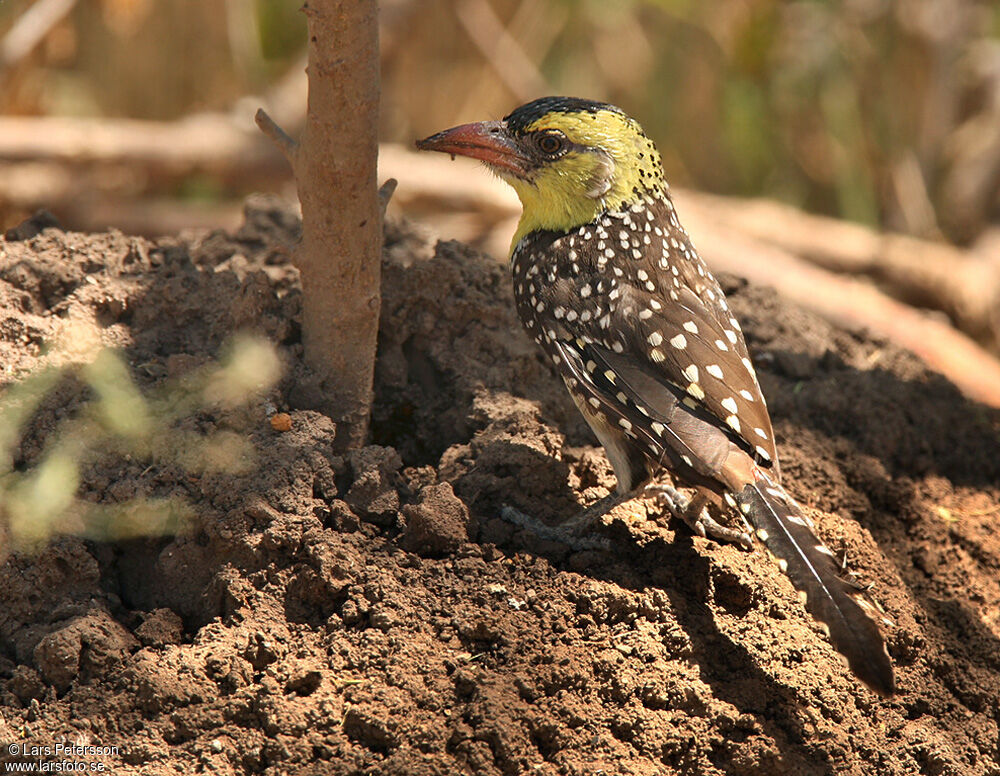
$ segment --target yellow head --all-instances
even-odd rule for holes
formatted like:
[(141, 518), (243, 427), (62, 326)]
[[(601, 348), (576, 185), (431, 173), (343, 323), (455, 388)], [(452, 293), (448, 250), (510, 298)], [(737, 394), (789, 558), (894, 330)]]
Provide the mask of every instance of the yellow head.
[(482, 160), (517, 192), (524, 208), (512, 246), (528, 233), (538, 230), (566, 231), (594, 220), (604, 212), (616, 210), (643, 197), (661, 192), (665, 187), (659, 154), (636, 122), (614, 106), (593, 101), (560, 97), (547, 97), (522, 105), (502, 120), (462, 125), (417, 142), (419, 148), (463, 155)]

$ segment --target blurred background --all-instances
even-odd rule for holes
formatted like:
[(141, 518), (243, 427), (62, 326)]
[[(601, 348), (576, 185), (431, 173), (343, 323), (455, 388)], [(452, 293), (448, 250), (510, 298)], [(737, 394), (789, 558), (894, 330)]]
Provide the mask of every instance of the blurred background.
[[(456, 122), (503, 115), (516, 104), (548, 92), (607, 99), (637, 116), (661, 147), (673, 183), (716, 193), (772, 197), (808, 210), (901, 232), (969, 244), (984, 234), (1000, 211), (1000, 4), (986, 0), (845, 0), (841, 2), (758, 0), (382, 0), (383, 101), (382, 140), (406, 143)], [(305, 22), (296, 2), (285, 0), (5, 0), (0, 3), (0, 113), (10, 116), (129, 118), (168, 123), (197, 113), (238, 111), (247, 96), (294, 89), (303, 68)], [(103, 180), (97, 190), (213, 202), (236, 199), (260, 184), (196, 169), (173, 180)], [(16, 187), (12, 181), (32, 175), (18, 163), (16, 146), (4, 138), (0, 194), (0, 222), (7, 226), (44, 200), (44, 176)], [(22, 160), (38, 162), (25, 147)], [(73, 222), (72, 212), (55, 213)]]
[[(660, 148), (673, 186), (738, 198), (761, 197), (790, 206), (787, 210), (739, 210), (739, 200), (691, 200), (693, 217), (701, 206), (709, 224), (720, 215), (837, 273), (854, 275), (907, 304), (936, 311), (987, 350), (1000, 353), (1000, 3), (990, 0), (620, 0), (381, 0), (383, 171), (402, 180), (392, 208), (436, 223), (440, 231), (502, 254), (516, 204), (461, 177), (436, 179), (444, 159), (422, 162), (406, 151), (415, 139), (456, 123), (503, 115), (519, 103), (544, 94), (559, 93), (609, 100), (638, 118)], [(285, 0), (0, 0), (0, 227), (8, 228), (43, 206), (68, 228), (94, 231), (110, 227), (151, 236), (193, 227), (236, 227), (246, 195), (267, 190), (295, 198), (288, 165), (253, 127), (252, 112), (261, 105), (293, 135), (302, 123), (305, 105), (305, 20), (298, 3)], [(800, 211), (854, 223), (855, 232), (797, 218)], [(886, 233), (916, 239), (886, 248)], [(468, 194), (460, 203), (446, 197), (448, 186)], [(499, 187), (477, 172), (483, 186)]]

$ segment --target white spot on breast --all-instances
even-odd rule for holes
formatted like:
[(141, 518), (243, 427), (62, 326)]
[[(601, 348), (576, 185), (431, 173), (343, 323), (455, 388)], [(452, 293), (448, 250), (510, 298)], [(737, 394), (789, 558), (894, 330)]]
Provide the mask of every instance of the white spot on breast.
[(643, 269), (639, 269), (636, 274), (637, 278), (641, 281), (645, 281), (648, 280), (648, 275)]
[(575, 310), (570, 310), (566, 315), (566, 321), (570, 322), (574, 321), (579, 316)]
[(647, 281), (645, 284), (645, 288), (649, 291), (651, 292), (655, 292), (656, 288), (655, 284), (651, 281)]
[(582, 298), (586, 298), (590, 296), (592, 292), (591, 284), (585, 284), (580, 290), (580, 295)]
[(650, 299), (649, 304), (650, 308), (654, 310), (658, 310), (662, 309), (661, 303), (654, 299)]
[(653, 313), (651, 309), (644, 309), (638, 313), (641, 320), (646, 320), (652, 317)]

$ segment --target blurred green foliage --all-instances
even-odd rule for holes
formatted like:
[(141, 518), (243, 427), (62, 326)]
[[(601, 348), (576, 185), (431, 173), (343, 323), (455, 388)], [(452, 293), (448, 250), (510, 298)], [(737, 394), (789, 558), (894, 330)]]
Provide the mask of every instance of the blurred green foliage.
[[(211, 428), (207, 432), (183, 430), (183, 420), (200, 415), (224, 412), (258, 401), (280, 376), (278, 357), (269, 342), (251, 338), (237, 338), (227, 348), (220, 361), (142, 394), (119, 353), (105, 348), (90, 353), (81, 364), (44, 367), (0, 390), (0, 559), (11, 546), (22, 549), (39, 546), (57, 534), (75, 534), (97, 539), (120, 539), (174, 533), (184, 529), (192, 514), (186, 502), (175, 495), (138, 496), (115, 503), (95, 503), (78, 493), (86, 471), (93, 466), (113, 467), (136, 462), (158, 467), (177, 467), (189, 476), (210, 473), (237, 475), (252, 471), (255, 456), (246, 429)], [(21, 437), (59, 382), (72, 378), (80, 379), (89, 387), (92, 398), (45, 432), (45, 447), (37, 457), (25, 462), (16, 454)]]

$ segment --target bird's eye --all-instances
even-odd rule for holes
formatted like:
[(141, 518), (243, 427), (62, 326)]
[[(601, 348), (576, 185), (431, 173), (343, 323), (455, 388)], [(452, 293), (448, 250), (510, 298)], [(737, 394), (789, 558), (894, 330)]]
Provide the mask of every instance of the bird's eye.
[(546, 155), (555, 155), (564, 149), (564, 138), (560, 133), (548, 132), (539, 135), (537, 141), (538, 148)]

